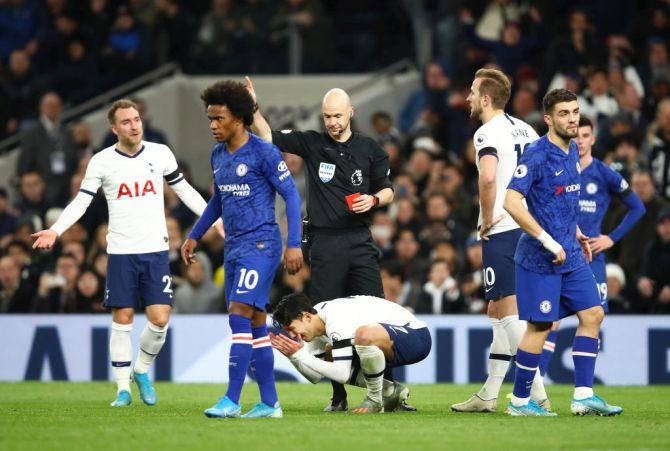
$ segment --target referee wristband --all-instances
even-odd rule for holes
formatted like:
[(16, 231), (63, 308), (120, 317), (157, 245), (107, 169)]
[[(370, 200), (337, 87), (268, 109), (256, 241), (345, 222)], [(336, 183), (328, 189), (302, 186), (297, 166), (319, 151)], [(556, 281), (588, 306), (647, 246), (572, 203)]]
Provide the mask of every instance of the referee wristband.
[(557, 254), (562, 248), (561, 244), (555, 241), (547, 232), (543, 230), (541, 234), (536, 238), (540, 241), (544, 248), (551, 252), (553, 254)]

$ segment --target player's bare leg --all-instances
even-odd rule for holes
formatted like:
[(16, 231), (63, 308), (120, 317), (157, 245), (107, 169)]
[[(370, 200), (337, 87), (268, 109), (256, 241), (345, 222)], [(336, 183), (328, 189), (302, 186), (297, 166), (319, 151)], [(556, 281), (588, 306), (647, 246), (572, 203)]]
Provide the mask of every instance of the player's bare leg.
[(117, 385), (117, 399), (111, 403), (111, 407), (118, 407), (129, 406), (132, 402), (130, 394), (130, 381), (132, 350), (131, 334), (134, 315), (134, 308), (112, 308), (112, 324), (109, 345), (109, 349), (113, 375)]
[(351, 410), (355, 413), (379, 413), (384, 412), (383, 397), (383, 378), (387, 360), (391, 361), (394, 357), (393, 344), (389, 335), (385, 328), (378, 324), (373, 324), (362, 326), (357, 329), (354, 341), (355, 348), (360, 360), (361, 368), (366, 381), (367, 391), (364, 401), (356, 407)]
[(137, 384), (140, 392), (140, 396), (144, 403), (148, 405), (155, 405), (157, 400), (155, 390), (148, 377), (148, 370), (158, 355), (166, 340), (171, 307), (170, 305), (162, 304), (154, 304), (147, 306), (146, 311), (147, 323), (140, 336), (139, 341), (139, 347), (133, 371), (133, 379)]

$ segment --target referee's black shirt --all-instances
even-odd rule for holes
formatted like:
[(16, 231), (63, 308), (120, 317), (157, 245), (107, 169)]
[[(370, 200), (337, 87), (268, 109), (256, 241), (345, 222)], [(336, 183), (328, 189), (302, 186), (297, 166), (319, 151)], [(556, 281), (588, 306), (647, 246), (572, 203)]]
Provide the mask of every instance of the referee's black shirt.
[(272, 132), (272, 141), (281, 151), (298, 155), (303, 158), (306, 166), (308, 179), (307, 196), (307, 210), (311, 226), (318, 228), (352, 228), (369, 227), (372, 219), (372, 210), (359, 214), (349, 211), (345, 196), (355, 193), (374, 194), (384, 188), (393, 188), (388, 176), (390, 172), (388, 154), (371, 138), (355, 133), (345, 142), (334, 141), (326, 132), (285, 130)]

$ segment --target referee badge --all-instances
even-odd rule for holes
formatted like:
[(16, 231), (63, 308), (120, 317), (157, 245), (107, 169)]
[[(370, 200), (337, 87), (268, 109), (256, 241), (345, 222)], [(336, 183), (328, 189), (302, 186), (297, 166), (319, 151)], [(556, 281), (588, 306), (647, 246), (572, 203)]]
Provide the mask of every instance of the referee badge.
[(320, 162), (319, 171), (319, 177), (322, 182), (327, 183), (333, 179), (336, 169), (336, 165), (323, 162)]

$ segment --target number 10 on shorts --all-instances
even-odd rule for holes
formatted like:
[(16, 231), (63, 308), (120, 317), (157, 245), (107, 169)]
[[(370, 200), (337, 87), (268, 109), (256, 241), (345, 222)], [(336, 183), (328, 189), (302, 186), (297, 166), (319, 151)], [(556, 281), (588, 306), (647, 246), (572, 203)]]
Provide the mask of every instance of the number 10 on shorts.
[(257, 270), (247, 270), (247, 268), (241, 268), (239, 280), (236, 291), (237, 294), (242, 294), (247, 293), (255, 288), (258, 283), (259, 277)]

